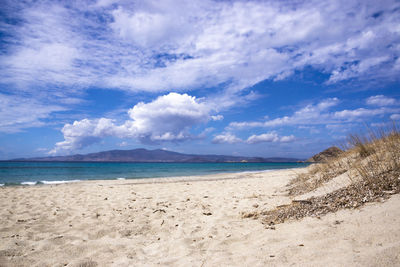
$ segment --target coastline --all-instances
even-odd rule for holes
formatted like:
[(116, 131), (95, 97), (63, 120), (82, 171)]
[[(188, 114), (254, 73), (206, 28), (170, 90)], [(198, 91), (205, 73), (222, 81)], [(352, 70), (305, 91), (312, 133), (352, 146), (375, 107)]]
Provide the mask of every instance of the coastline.
[(292, 199), (285, 194), (287, 184), (298, 172), (304, 172), (306, 168), (285, 170), (277, 170), (265, 172), (212, 174), (204, 176), (126, 180), (100, 180), (52, 185), (0, 187), (0, 266), (153, 266), (159, 265), (188, 266), (206, 266), (227, 265), (231, 266), (300, 265), (395, 265), (399, 257), (400, 223), (399, 196), (395, 195), (384, 203), (371, 203), (360, 209), (344, 210), (317, 218), (307, 218), (278, 225), (273, 229), (269, 229), (257, 220), (243, 218), (241, 213), (256, 209), (270, 209), (290, 203)]
[(156, 162), (136, 163), (114, 162), (65, 162), (61, 163), (57, 162), (7, 162), (0, 165), (0, 186), (17, 186), (51, 184), (59, 184), (82, 181), (111, 180), (130, 180), (159, 178), (164, 179), (178, 177), (182, 178), (196, 176), (205, 176), (225, 174), (244, 173), (259, 172), (273, 170), (301, 168), (309, 165), (305, 163), (281, 162), (277, 163), (173, 163), (162, 163)]

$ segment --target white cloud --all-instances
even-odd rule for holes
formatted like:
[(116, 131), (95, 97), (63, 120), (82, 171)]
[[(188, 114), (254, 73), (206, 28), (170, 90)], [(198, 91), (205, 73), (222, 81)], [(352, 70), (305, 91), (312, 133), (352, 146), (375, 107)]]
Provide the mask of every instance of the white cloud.
[(229, 132), (228, 132), (221, 134), (214, 137), (213, 142), (214, 143), (218, 144), (225, 143), (231, 144), (240, 143), (255, 144), (267, 142), (278, 142), (285, 143), (292, 142), (296, 139), (294, 135), (286, 136), (280, 136), (275, 132), (271, 132), (258, 135), (252, 135), (245, 140), (243, 140), (237, 137), (233, 134)]
[(306, 124), (304, 125), (313, 124), (317, 124), (326, 123), (329, 116), (326, 110), (338, 104), (339, 102), (338, 98), (330, 98), (325, 100), (324, 100), (317, 104), (316, 105), (310, 104), (303, 108), (297, 111), (291, 116), (286, 116), (262, 122), (233, 122), (229, 124), (229, 127), (235, 128), (258, 127), (273, 127), (283, 125), (297, 125)]
[(214, 115), (216, 116), (211, 116), (212, 120), (217, 121), (223, 120), (224, 117), (221, 115)]
[[(2, 53), (0, 57), (0, 83), (5, 93), (28, 93), (34, 97), (33, 102), (43, 105), (48, 103), (35, 94), (47, 95), (51, 98), (60, 95), (65, 99), (70, 99), (86, 88), (111, 88), (120, 90), (154, 92), (184, 91), (200, 88), (224, 87), (223, 92), (214, 92), (215, 110), (234, 106), (245, 101), (251, 101), (255, 95), (250, 93), (245, 99), (243, 90), (265, 79), (281, 80), (306, 67), (313, 67), (325, 73), (330, 77), (328, 82), (333, 83), (348, 79), (377, 79), (381, 82), (398, 80), (400, 45), (398, 3), (394, 1), (347, 1), (341, 0), (327, 1), (210, 1), (168, 0), (128, 1), (100, 0), (96, 2), (74, 1), (66, 5), (58, 1), (16, 1), (6, 0), (1, 3), (6, 16), (13, 19), (0, 19), (0, 28), (2, 32)], [(161, 133), (158, 139), (171, 139), (184, 138), (184, 135)], [(271, 126), (296, 122), (284, 117), (270, 122)], [(264, 125), (258, 122), (251, 122), (252, 127)], [(51, 112), (44, 113), (39, 118), (47, 118)]]
[(229, 133), (225, 133), (215, 136), (212, 142), (218, 144), (226, 143), (231, 144), (242, 142), (243, 140), (237, 137), (233, 134), (228, 132)]
[(290, 116), (284, 116), (279, 118), (257, 122), (231, 122), (228, 127), (230, 129), (236, 128), (265, 127), (290, 126), (297, 125), (322, 125), (346, 123), (360, 120), (361, 119), (371, 118), (375, 116), (379, 116), (396, 112), (400, 110), (399, 108), (392, 108), (384, 107), (371, 109), (367, 108), (359, 108), (350, 110), (346, 109), (338, 111), (328, 111), (340, 102), (337, 98), (331, 98), (322, 101), (317, 104), (310, 104), (294, 112), (294, 114)]
[(390, 119), (395, 120), (400, 120), (400, 114), (392, 114), (390, 117)]
[(289, 135), (291, 136), (284, 136), (280, 138), (280, 142), (285, 143), (287, 143), (295, 141), (296, 139), (294, 135)]
[(84, 119), (80, 121), (76, 121), (72, 124), (66, 124), (62, 130), (65, 140), (56, 144), (55, 149), (51, 151), (53, 154), (65, 150), (74, 150), (82, 148), (97, 142), (103, 138), (109, 136), (114, 136), (120, 138), (133, 138), (138, 139), (142, 142), (147, 143), (163, 141), (181, 141), (189, 139), (194, 137), (190, 133), (190, 128), (196, 125), (205, 123), (213, 117), (209, 114), (212, 110), (206, 104), (193, 97), (186, 94), (170, 93), (167, 95), (161, 96), (151, 102), (147, 103), (140, 102), (127, 112), (131, 118), (123, 124), (117, 126), (111, 119), (103, 118), (94, 120)]
[(250, 144), (265, 142), (277, 142), (279, 141), (279, 137), (278, 136), (275, 132), (270, 132), (272, 133), (267, 133), (259, 135), (253, 135), (248, 138), (247, 141)]
[(362, 117), (370, 117), (384, 114), (388, 112), (387, 110), (383, 108), (377, 109), (373, 109), (357, 108), (359, 109), (349, 110), (345, 110), (334, 112), (333, 117), (336, 118), (343, 119), (347, 121), (351, 121)]
[(375, 95), (377, 96), (372, 96), (368, 98), (367, 97), (366, 103), (369, 105), (384, 106), (388, 106), (396, 104), (396, 99), (384, 96), (385, 95)]
[(281, 136), (281, 137), (275, 132), (268, 132), (270, 133), (266, 133), (259, 135), (253, 135), (248, 138), (246, 142), (250, 144), (255, 144), (265, 142), (280, 142), (285, 143), (292, 142), (296, 139), (295, 138), (293, 135), (287, 136)]
[(34, 99), (27, 97), (22, 97), (13, 95), (3, 94), (0, 93), (0, 132), (8, 132), (6, 133), (18, 132), (25, 128), (38, 127), (45, 125), (44, 119), (48, 118), (54, 112), (62, 111), (65, 109), (63, 107), (56, 105), (44, 105), (40, 103)]
[(187, 138), (187, 129), (194, 125), (207, 122), (210, 118), (209, 114), (210, 110), (206, 104), (198, 101), (195, 97), (190, 96), (186, 94), (170, 93), (170, 94), (159, 97), (154, 101), (149, 103), (139, 103), (132, 108), (128, 112), (132, 120), (126, 123), (125, 126), (129, 131), (139, 135), (143, 138), (149, 138), (152, 140), (170, 140)]
[[(313, 66), (330, 75), (330, 83), (351, 78), (369, 78), (374, 77), (396, 79), (399, 50), (394, 44), (399, 42), (398, 26), (399, 20), (398, 12), (394, 11), (398, 5), (395, 1), (331, 1), (284, 2), (262, 1), (174, 1), (170, 0), (156, 1), (109, 1), (102, 0), (94, 4), (81, 1), (72, 3), (70, 8), (58, 2), (46, 1), (31, 3), (6, 2), (10, 7), (18, 4), (18, 8), (8, 10), (9, 16), (21, 19), (21, 23), (11, 24), (3, 20), (0, 25), (12, 38), (4, 38), (5, 52), (0, 58), (1, 78), (4, 83), (53, 85), (78, 87), (99, 86), (130, 90), (159, 91), (181, 90), (204, 86), (215, 86), (225, 82), (239, 91), (266, 79), (282, 79), (307, 66)], [(380, 11), (379, 19), (372, 16)]]

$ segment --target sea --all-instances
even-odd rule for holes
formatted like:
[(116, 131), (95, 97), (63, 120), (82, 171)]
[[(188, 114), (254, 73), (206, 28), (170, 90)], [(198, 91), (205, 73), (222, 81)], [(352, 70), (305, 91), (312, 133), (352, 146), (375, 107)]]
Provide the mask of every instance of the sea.
[(273, 170), (305, 167), (309, 165), (308, 163), (210, 163), (141, 163), (107, 162), (0, 162), (0, 186), (21, 185), (55, 184), (81, 181), (86, 180), (105, 180), (128, 179), (140, 179), (166, 177), (176, 177), (225, 173), (268, 171)]

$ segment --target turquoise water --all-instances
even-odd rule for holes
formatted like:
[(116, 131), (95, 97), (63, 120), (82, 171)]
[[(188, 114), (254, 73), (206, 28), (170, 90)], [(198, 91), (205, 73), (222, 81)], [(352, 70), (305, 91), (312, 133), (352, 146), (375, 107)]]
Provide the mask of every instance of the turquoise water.
[(0, 162), (0, 185), (38, 184), (42, 183), (46, 184), (57, 183), (80, 180), (95, 180), (130, 179), (182, 176), (200, 175), (220, 173), (273, 170), (303, 167), (307, 166), (307, 163), (139, 163), (95, 162), (91, 163), (83, 162)]

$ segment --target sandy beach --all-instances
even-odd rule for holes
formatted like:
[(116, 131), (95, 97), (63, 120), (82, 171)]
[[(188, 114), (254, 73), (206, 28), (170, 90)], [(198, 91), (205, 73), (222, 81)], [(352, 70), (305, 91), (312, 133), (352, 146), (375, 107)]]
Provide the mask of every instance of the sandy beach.
[[(55, 185), (0, 187), (0, 266), (290, 266), (400, 266), (400, 195), (394, 195), (384, 202), (367, 204), (360, 209), (344, 210), (317, 218), (311, 217), (276, 225), (270, 230), (259, 220), (241, 217), (243, 212), (272, 209), (276, 206), (291, 203), (292, 199), (286, 193), (286, 186), (293, 177), (304, 169), (262, 172), (226, 174), (192, 177), (132, 180), (104, 180)], [(321, 194), (321, 189), (314, 193)], [(329, 187), (322, 190), (330, 191)]]

